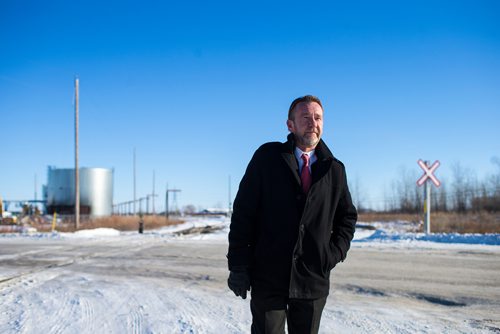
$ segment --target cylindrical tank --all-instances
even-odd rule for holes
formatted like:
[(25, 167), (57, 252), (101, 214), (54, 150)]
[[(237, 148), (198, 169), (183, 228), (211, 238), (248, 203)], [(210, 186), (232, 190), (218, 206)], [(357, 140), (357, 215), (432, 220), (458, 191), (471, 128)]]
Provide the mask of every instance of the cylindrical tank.
[[(112, 214), (113, 192), (113, 170), (102, 168), (80, 168), (80, 212), (92, 216), (106, 216)], [(70, 168), (62, 168), (48, 167), (48, 179), (45, 193), (48, 213), (73, 214), (75, 202), (75, 176), (74, 169)]]

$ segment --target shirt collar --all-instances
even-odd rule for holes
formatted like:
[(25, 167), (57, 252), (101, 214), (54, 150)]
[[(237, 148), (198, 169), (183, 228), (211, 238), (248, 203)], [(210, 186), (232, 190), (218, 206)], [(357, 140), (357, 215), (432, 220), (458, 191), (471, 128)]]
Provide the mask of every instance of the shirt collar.
[(309, 156), (310, 160), (314, 158), (312, 157), (315, 157), (315, 150), (310, 151), (308, 152), (304, 152), (297, 147), (295, 147), (295, 151), (294, 151), (296, 159), (300, 161), (303, 154), (305, 154)]

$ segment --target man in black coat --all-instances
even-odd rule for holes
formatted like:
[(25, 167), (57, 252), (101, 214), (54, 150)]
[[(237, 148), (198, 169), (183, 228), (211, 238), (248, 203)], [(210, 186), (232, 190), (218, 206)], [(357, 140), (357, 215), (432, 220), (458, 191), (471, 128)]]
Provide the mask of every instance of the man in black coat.
[(283, 333), (286, 320), (289, 333), (318, 333), (321, 315), (329, 292), (329, 274), (337, 263), (345, 259), (354, 233), (357, 214), (348, 189), (344, 165), (334, 157), (321, 138), (323, 127), (323, 106), (317, 97), (306, 95), (293, 101), (289, 110), (287, 125), (290, 132), (285, 143), (273, 142), (262, 145), (254, 154), (241, 181), (234, 205), (229, 234), (228, 264), (230, 272), (228, 283), (230, 290), (244, 299), (251, 288), (252, 333)]

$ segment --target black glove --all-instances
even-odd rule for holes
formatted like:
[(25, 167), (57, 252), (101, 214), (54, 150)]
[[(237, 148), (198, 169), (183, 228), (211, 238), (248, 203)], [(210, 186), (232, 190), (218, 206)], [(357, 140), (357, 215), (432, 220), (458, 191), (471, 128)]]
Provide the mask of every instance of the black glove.
[(247, 267), (240, 268), (233, 268), (230, 273), (228, 280), (228, 287), (234, 292), (236, 296), (240, 296), (245, 300), (247, 296), (247, 293), (250, 289), (250, 278)]

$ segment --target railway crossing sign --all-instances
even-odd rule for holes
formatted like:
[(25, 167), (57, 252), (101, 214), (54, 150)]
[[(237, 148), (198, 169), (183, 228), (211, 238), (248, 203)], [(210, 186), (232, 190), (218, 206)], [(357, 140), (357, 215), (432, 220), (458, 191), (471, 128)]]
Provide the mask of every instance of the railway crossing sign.
[(440, 162), (437, 159), (430, 167), (428, 161), (424, 162), (423, 160), (419, 159), (417, 162), (419, 166), (423, 169), (424, 173), (417, 182), (417, 186), (421, 186), (425, 184), (424, 191), (424, 215), (425, 219), (424, 224), (424, 230), (427, 235), (431, 233), (430, 209), (431, 211), (431, 187), (430, 182), (434, 183), (435, 187), (440, 187), (441, 183), (434, 174), (435, 170), (440, 166)]
[(424, 174), (417, 182), (417, 186), (422, 186), (428, 179), (432, 181), (436, 187), (440, 187), (441, 183), (436, 177), (433, 173), (440, 165), (440, 163), (437, 159), (429, 168), (428, 166), (425, 162), (420, 159), (419, 159), (417, 163), (424, 170)]

